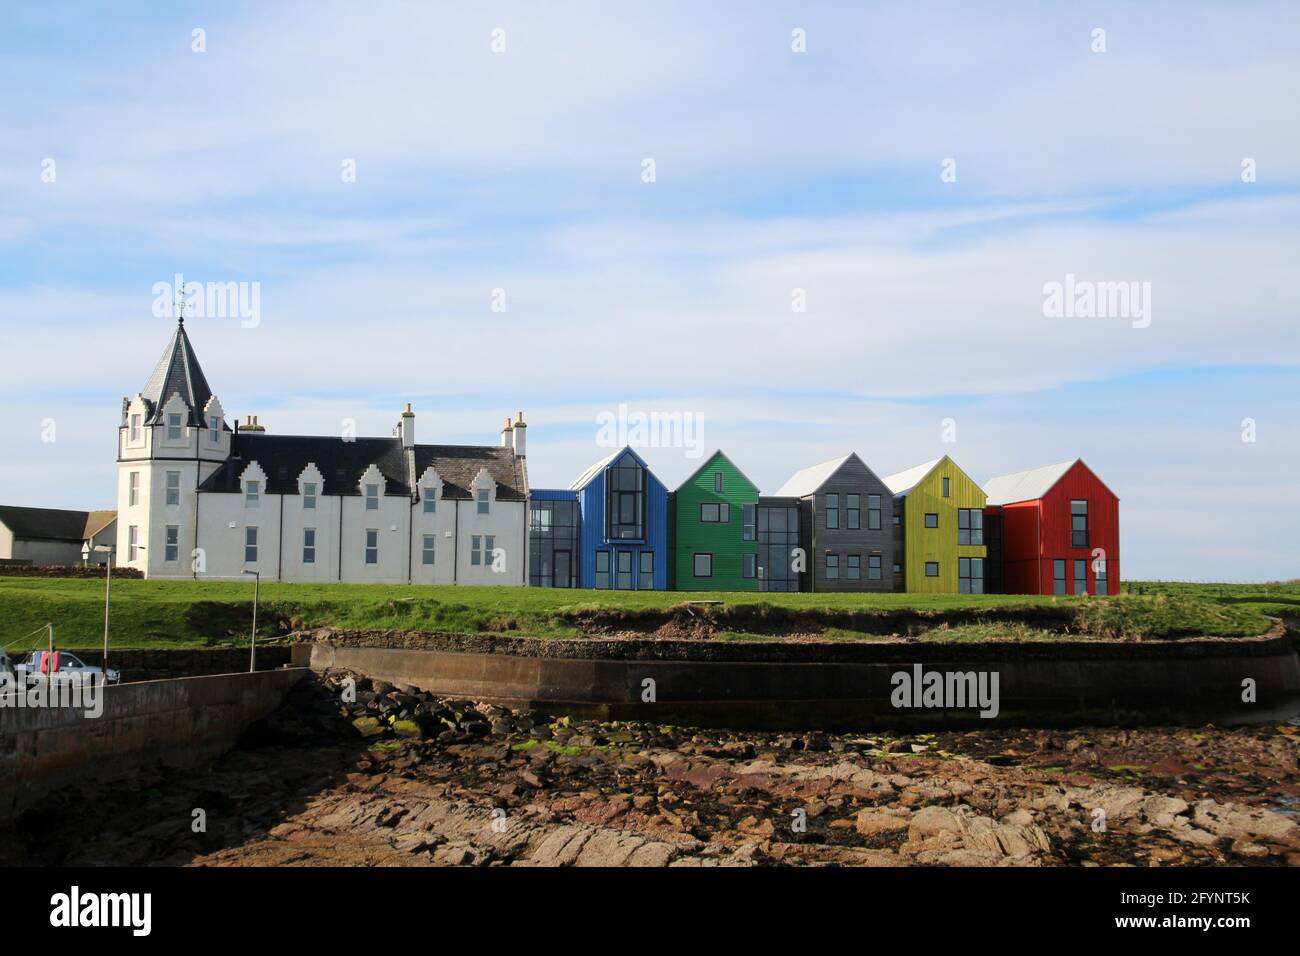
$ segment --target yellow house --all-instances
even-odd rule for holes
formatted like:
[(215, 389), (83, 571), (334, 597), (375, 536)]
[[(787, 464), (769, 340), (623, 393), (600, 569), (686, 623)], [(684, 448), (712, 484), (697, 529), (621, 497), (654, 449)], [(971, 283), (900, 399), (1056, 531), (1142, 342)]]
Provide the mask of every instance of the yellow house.
[(987, 553), (984, 541), (983, 520), (987, 496), (980, 486), (946, 456), (883, 478), (883, 482), (894, 495), (894, 568), (896, 589), (914, 593), (984, 593), (984, 563)]

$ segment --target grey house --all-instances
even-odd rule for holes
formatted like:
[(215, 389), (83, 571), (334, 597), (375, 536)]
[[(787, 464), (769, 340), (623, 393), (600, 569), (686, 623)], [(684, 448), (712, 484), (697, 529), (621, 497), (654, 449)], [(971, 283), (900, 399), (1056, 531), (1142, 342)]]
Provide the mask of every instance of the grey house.
[(774, 497), (797, 498), (806, 503), (804, 537), (808, 544), (808, 582), (812, 591), (865, 591), (888, 592), (894, 589), (891, 570), (893, 554), (893, 495), (875, 473), (854, 453), (798, 471), (776, 492)]
[(8, 506), (0, 506), (0, 562), (36, 565), (77, 565), (83, 563), (82, 550), (85, 544), (92, 549), (89, 564), (104, 564), (108, 555), (93, 552), (93, 547), (100, 545), (114, 546), (116, 535), (116, 511), (79, 511)]

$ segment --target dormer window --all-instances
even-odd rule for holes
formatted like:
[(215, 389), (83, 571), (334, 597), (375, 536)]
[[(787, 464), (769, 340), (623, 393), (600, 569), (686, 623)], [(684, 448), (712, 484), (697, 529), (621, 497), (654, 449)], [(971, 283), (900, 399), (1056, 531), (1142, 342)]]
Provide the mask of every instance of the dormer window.
[(131, 442), (138, 442), (140, 438), (141, 414), (134, 414), (130, 416), (130, 430), (129, 434)]
[(181, 428), (182, 416), (178, 413), (169, 413), (167, 417), (167, 436), (168, 440), (180, 440), (182, 436)]
[(436, 489), (432, 487), (425, 487), (422, 492), (423, 508), (423, 512), (427, 514), (436, 512)]
[(246, 482), (245, 487), (246, 507), (257, 507), (260, 499), (260, 482), (251, 480)]
[(214, 419), (210, 424), (210, 440), (212, 444), (219, 444), (220, 438), (221, 425), (220, 420)]
[(477, 493), (477, 514), (490, 514), (490, 498), (491, 494), (490, 489), (479, 489)]
[(365, 499), (366, 503), (365, 508), (368, 511), (375, 511), (379, 509), (379, 486), (376, 484), (367, 484), (365, 487)]
[(304, 482), (302, 494), (303, 496), (303, 508), (309, 510), (314, 510), (316, 507), (316, 483), (312, 482)]

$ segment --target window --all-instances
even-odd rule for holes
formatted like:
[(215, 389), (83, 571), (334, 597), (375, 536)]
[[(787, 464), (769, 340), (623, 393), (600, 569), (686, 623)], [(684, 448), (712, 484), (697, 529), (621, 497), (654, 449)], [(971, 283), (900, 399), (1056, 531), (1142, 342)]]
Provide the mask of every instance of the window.
[(1083, 595), (1087, 594), (1087, 559), (1074, 559), (1074, 593), (1077, 595)]
[(984, 594), (984, 559), (978, 558), (959, 558), (959, 593)]
[(477, 492), (477, 501), (476, 510), (478, 514), (490, 514), (491, 489), (479, 489)]
[(140, 438), (141, 415), (137, 414), (130, 415), (130, 431), (129, 433), (131, 442), (138, 442)]
[(756, 534), (758, 544), (757, 563), (757, 576), (760, 590), (766, 592), (794, 592), (799, 591), (801, 572), (796, 570), (793, 551), (800, 545), (800, 508), (783, 505), (760, 505), (756, 506), (757, 520)]
[(1071, 547), (1089, 547), (1088, 500), (1071, 500)]
[(1106, 596), (1108, 593), (1108, 573), (1106, 559), (1098, 559), (1095, 568), (1095, 594), (1099, 596)]
[(1056, 595), (1066, 595), (1066, 561), (1063, 559), (1054, 559), (1053, 564), (1053, 593)]
[(435, 562), (435, 546), (436, 536), (432, 534), (426, 534), (422, 536), (422, 564), (426, 566), (432, 566)]
[(854, 554), (847, 555), (846, 577), (851, 580), (859, 580), (861, 576), (860, 555)]
[(983, 526), (983, 511), (979, 509), (958, 509), (958, 545), (984, 545)]
[(492, 565), (495, 559), (495, 538), (491, 534), (484, 537), (484, 544), (483, 561), (484, 565)]
[(128, 527), (128, 561), (136, 561), (138, 557), (138, 526), (132, 525)]
[(181, 429), (181, 415), (176, 413), (172, 413), (167, 415), (167, 436), (169, 440), (180, 440), (182, 436)]
[(139, 496), (140, 472), (129, 472), (128, 487), (128, 502), (129, 506), (134, 506), (138, 504)]
[(720, 472), (714, 474), (714, 492), (720, 494), (723, 492), (723, 474)]
[(697, 578), (711, 578), (713, 574), (713, 555), (710, 553), (695, 553), (693, 557), (693, 576)]
[(246, 507), (257, 507), (260, 499), (260, 482), (256, 481), (247, 481), (245, 487)]
[(939, 517), (937, 513), (925, 513), (924, 520), (924, 526), (927, 528), (938, 528), (939, 524)]
[(950, 477), (942, 477), (942, 496), (946, 498), (950, 496)]
[(839, 526), (839, 498), (838, 494), (831, 493), (826, 495), (826, 503), (825, 526), (828, 529), (837, 529)]
[(305, 528), (303, 531), (303, 541), (302, 562), (305, 564), (314, 564), (316, 555), (316, 529), (312, 528)]
[(646, 501), (646, 471), (630, 452), (620, 458), (617, 463), (606, 470), (606, 538), (613, 540), (639, 540), (645, 537)]
[(747, 553), (742, 556), (743, 560), (742, 567), (742, 574), (745, 579), (752, 579), (756, 577), (757, 573), (757, 555), (753, 553)]
[(316, 483), (307, 482), (303, 484), (303, 496), (302, 505), (305, 510), (314, 510), (316, 507)]
[(610, 555), (608, 551), (597, 551), (595, 555), (595, 587), (598, 589), (610, 589)]
[(700, 519), (702, 523), (729, 523), (729, 502), (719, 503), (701, 503)]
[(178, 526), (166, 526), (165, 534), (164, 560), (168, 562), (174, 562), (178, 560), (178, 552), (179, 530)]
[(902, 568), (900, 563), (893, 563), (892, 570), (894, 574), (902, 574)]
[(617, 589), (631, 590), (633, 585), (632, 576), (632, 566), (633, 552), (626, 550), (617, 551), (616, 584)]
[(893, 525), (901, 525), (901, 518), (902, 518), (901, 514), (895, 513), (893, 516)]
[(245, 563), (256, 563), (258, 559), (258, 528), (254, 527), (246, 527), (245, 532), (245, 546), (244, 559)]
[(436, 512), (436, 489), (432, 487), (425, 487), (422, 494), (423, 512), (427, 514)]
[(220, 440), (221, 424), (220, 419), (214, 418), (209, 424), (210, 443), (214, 444), (218, 444)]
[(378, 531), (375, 529), (367, 529), (365, 533), (365, 539), (364, 560), (366, 565), (377, 565), (378, 559)]
[(839, 555), (835, 554), (827, 554), (825, 557), (825, 577), (829, 580), (839, 579)]
[(528, 544), (530, 550), (529, 571), (529, 583), (533, 586), (570, 588), (577, 586), (575, 557), (579, 554), (580, 509), (577, 500), (550, 500), (533, 498), (529, 503), (530, 529)]
[(745, 541), (752, 541), (756, 540), (756, 506), (752, 504), (747, 504), (742, 506), (742, 539)]
[(860, 496), (856, 494), (848, 494), (846, 497), (846, 508), (847, 528), (853, 530), (860, 529)]
[(638, 589), (654, 590), (654, 551), (642, 551), (639, 556), (639, 576)]
[(472, 566), (481, 566), (482, 562), (482, 554), (481, 550), (482, 540), (482, 536), (478, 535), (471, 535), (471, 558), (470, 562)]
[(871, 580), (880, 580), (882, 576), (882, 572), (881, 555), (877, 554), (868, 555), (868, 578)]
[(881, 495), (868, 495), (868, 530), (881, 530)]
[(168, 471), (166, 474), (166, 482), (165, 501), (167, 505), (179, 505), (180, 501), (180, 471)]
[(367, 484), (365, 487), (365, 511), (377, 511), (379, 508), (379, 484)]
[(925, 577), (939, 577), (939, 562), (925, 562)]

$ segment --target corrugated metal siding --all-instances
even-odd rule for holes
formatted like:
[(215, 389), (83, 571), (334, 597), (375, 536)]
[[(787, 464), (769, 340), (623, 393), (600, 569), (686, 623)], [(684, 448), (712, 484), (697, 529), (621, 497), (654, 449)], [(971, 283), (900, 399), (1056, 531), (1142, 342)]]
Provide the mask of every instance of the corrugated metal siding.
[[(856, 456), (850, 456), (812, 497), (812, 542), (809, 559), (813, 590), (820, 592), (864, 591), (889, 592), (895, 588), (891, 572), (893, 549), (893, 496), (887, 486)], [(859, 529), (846, 528), (846, 494), (860, 495), (861, 525)], [(839, 528), (826, 529), (826, 494), (839, 494)], [(881, 499), (881, 529), (868, 530), (868, 495), (879, 495)], [(861, 576), (858, 580), (847, 579), (847, 557), (852, 553), (861, 557)], [(826, 574), (826, 553), (840, 555), (839, 579), (827, 579)], [(881, 556), (881, 577), (877, 580), (868, 579), (868, 559), (873, 553)]]
[[(752, 591), (758, 588), (757, 578), (745, 578), (743, 574), (743, 554), (758, 554), (757, 541), (743, 541), (743, 509), (745, 505), (756, 505), (759, 491), (734, 465), (726, 456), (719, 451), (675, 493), (674, 540), (673, 548), (676, 590), (699, 590)], [(700, 504), (728, 502), (730, 515), (727, 524), (700, 522)], [(694, 556), (696, 552), (713, 554), (713, 574), (711, 578), (696, 578), (694, 574)], [(715, 492), (715, 476), (718, 472), (723, 475), (723, 492)]]
[[(1119, 499), (1080, 461), (1072, 466), (1042, 500), (1042, 519), (1041, 542), (1043, 593), (1052, 594), (1052, 559), (1062, 558), (1067, 560), (1067, 593), (1074, 593), (1074, 576), (1073, 563), (1076, 559), (1087, 561), (1087, 593), (1095, 594), (1095, 573), (1092, 567), (1095, 548), (1105, 552), (1109, 594), (1117, 594), (1120, 578), (1119, 514)], [(1073, 498), (1089, 501), (1089, 543), (1087, 547), (1076, 548), (1071, 545), (1070, 503)]]

